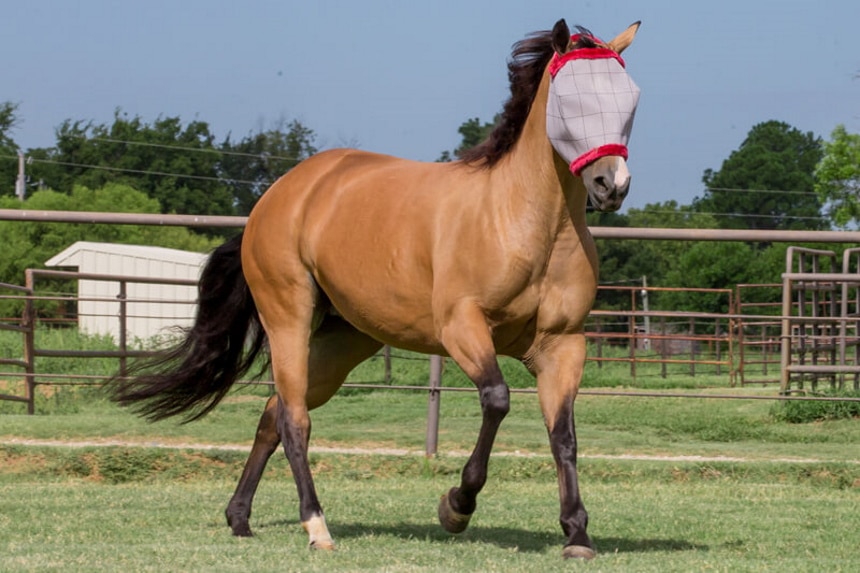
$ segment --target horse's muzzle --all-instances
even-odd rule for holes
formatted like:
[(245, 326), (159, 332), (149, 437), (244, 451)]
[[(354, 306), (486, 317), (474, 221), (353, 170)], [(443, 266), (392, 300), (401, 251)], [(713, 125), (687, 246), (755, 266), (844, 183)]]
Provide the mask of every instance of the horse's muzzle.
[(629, 190), (631, 177), (624, 158), (620, 156), (607, 156), (599, 159), (582, 169), (582, 177), (592, 205), (601, 212), (613, 212), (619, 210)]

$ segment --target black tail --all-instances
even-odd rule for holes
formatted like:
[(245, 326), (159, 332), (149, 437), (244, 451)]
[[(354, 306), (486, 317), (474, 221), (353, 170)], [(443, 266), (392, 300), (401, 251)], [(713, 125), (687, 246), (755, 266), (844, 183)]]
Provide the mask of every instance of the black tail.
[[(240, 257), (242, 238), (241, 233), (212, 252), (200, 278), (197, 315), (193, 326), (187, 330), (184, 340), (176, 346), (150, 360), (140, 361), (132, 366), (130, 378), (115, 378), (108, 384), (112, 399), (123, 405), (132, 405), (136, 412), (152, 421), (186, 413), (186, 422), (200, 418), (214, 408), (226, 394), (234, 382), (248, 371), (263, 347), (266, 336), (259, 320), (258, 313), (242, 271)], [(250, 335), (250, 347), (245, 348)]]

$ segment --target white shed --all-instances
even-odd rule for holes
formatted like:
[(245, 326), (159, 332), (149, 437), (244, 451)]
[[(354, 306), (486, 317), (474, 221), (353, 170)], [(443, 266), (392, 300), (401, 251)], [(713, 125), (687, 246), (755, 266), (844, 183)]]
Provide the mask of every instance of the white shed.
[[(48, 267), (75, 267), (81, 273), (153, 279), (188, 279), (197, 281), (208, 254), (158, 247), (79, 241), (45, 262)], [(174, 326), (190, 326), (195, 315), (197, 290), (195, 286), (127, 282), (127, 317), (126, 332), (130, 341), (136, 338), (144, 340), (157, 335), (168, 334)], [(79, 326), (82, 331), (91, 334), (111, 335), (117, 341), (120, 327), (120, 304), (117, 300), (120, 290), (120, 282), (82, 279), (78, 281), (78, 310)]]

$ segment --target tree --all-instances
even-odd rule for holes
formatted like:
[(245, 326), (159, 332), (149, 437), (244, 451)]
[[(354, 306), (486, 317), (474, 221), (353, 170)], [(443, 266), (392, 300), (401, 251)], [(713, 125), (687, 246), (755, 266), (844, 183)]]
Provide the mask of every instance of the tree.
[[(167, 227), (128, 225), (54, 223), (31, 221), (0, 221), (0, 244), (4, 244), (4, 256), (0, 258), (0, 282), (22, 285), (25, 268), (43, 268), (46, 260), (79, 240), (160, 246), (202, 252), (210, 250), (221, 240), (208, 238), (180, 227)], [(8, 196), (0, 197), (0, 208), (34, 210), (103, 211), (145, 213), (159, 213), (161, 208), (156, 200), (126, 185), (111, 182), (98, 190), (75, 186), (69, 194), (48, 190), (36, 191), (23, 202)], [(13, 316), (20, 313), (20, 307), (8, 301), (0, 301), (0, 312), (4, 316)]]
[(0, 105), (0, 195), (15, 195), (15, 182), (17, 178), (17, 157), (18, 147), (12, 138), (11, 133), (17, 125), (17, 104), (3, 101)]
[(814, 191), (814, 170), (822, 155), (821, 140), (811, 132), (804, 133), (783, 122), (768, 121), (754, 126), (738, 149), (724, 161), (719, 171), (708, 169), (704, 172), (703, 181), (706, 186), (705, 194), (692, 202), (695, 210), (719, 215), (718, 222), (721, 228), (761, 229), (821, 229), (826, 225), (821, 216), (821, 203)]
[[(666, 276), (666, 284), (675, 287), (718, 289), (734, 288), (737, 284), (754, 282), (752, 278), (757, 270), (755, 265), (756, 257), (752, 248), (745, 243), (735, 242), (700, 242), (692, 244), (678, 259), (674, 267)], [(708, 292), (672, 291), (661, 294), (661, 305), (665, 308), (701, 312), (724, 313), (731, 312), (727, 297), (718, 293)]]
[(484, 141), (496, 127), (500, 119), (500, 115), (496, 114), (492, 123), (481, 123), (480, 119), (476, 117), (469, 119), (462, 123), (458, 129), (458, 133), (462, 136), (461, 144), (452, 152), (444, 150), (437, 161), (442, 162), (446, 162), (461, 158), (462, 154), (469, 149), (476, 146)]
[(214, 144), (214, 138), (205, 122), (194, 121), (184, 125), (178, 117), (160, 117), (150, 125), (137, 116), (131, 118), (117, 110), (111, 125), (66, 120), (56, 131), (57, 140), (55, 148), (28, 151), (28, 156), (33, 157), (32, 177), (41, 180), (46, 187), (68, 194), (76, 184), (98, 189), (110, 182), (127, 184), (159, 201), (161, 212), (209, 215), (234, 215), (233, 202), (228, 186), (219, 178), (218, 169), (221, 154)]
[(244, 215), (249, 214), (255, 203), (272, 183), (303, 160), (317, 152), (314, 142), (315, 133), (298, 121), (294, 120), (288, 123), (282, 120), (276, 127), (269, 130), (252, 133), (234, 144), (228, 136), (219, 148), (222, 154), (219, 166), (219, 175), (231, 190), (237, 214)]
[[(629, 285), (640, 284), (643, 276), (650, 286), (675, 286), (666, 281), (667, 274), (675, 268), (679, 259), (693, 244), (683, 241), (626, 241), (598, 239), (597, 246), (600, 263), (600, 283), (604, 285), (613, 284)], [(714, 228), (718, 225), (710, 215), (695, 212), (690, 206), (680, 206), (674, 200), (661, 203), (647, 204), (643, 209), (630, 208), (626, 215), (615, 213), (589, 213), (588, 220), (590, 225), (625, 227), (667, 228)], [(600, 308), (629, 308), (630, 298), (623, 293), (602, 293), (599, 298)], [(662, 303), (662, 293), (651, 294), (651, 300), (657, 307)]]
[(834, 225), (844, 228), (850, 224), (857, 225), (860, 221), (860, 134), (849, 134), (843, 125), (838, 125), (831, 134), (831, 141), (823, 143), (823, 156), (815, 171), (816, 182), (815, 189)]

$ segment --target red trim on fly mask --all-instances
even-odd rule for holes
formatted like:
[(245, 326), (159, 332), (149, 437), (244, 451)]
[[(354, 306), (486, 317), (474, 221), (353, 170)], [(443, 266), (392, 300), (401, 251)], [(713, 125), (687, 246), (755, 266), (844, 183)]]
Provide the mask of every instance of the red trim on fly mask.
[[(549, 71), (553, 79), (558, 72), (567, 62), (577, 59), (597, 59), (612, 58), (616, 59), (623, 68), (626, 68), (626, 64), (620, 55), (613, 50), (607, 47), (598, 47), (590, 48), (587, 47), (583, 48), (576, 48), (562, 55), (554, 53), (549, 65)], [(575, 43), (581, 38), (580, 34), (571, 35), (571, 41)], [(592, 37), (596, 42), (603, 43), (598, 38)]]
[(608, 144), (593, 149), (575, 159), (570, 165), (570, 169), (575, 176), (580, 176), (582, 171), (586, 166), (602, 157), (609, 156), (620, 156), (627, 160), (628, 156), (628, 149), (625, 145), (619, 144)]

